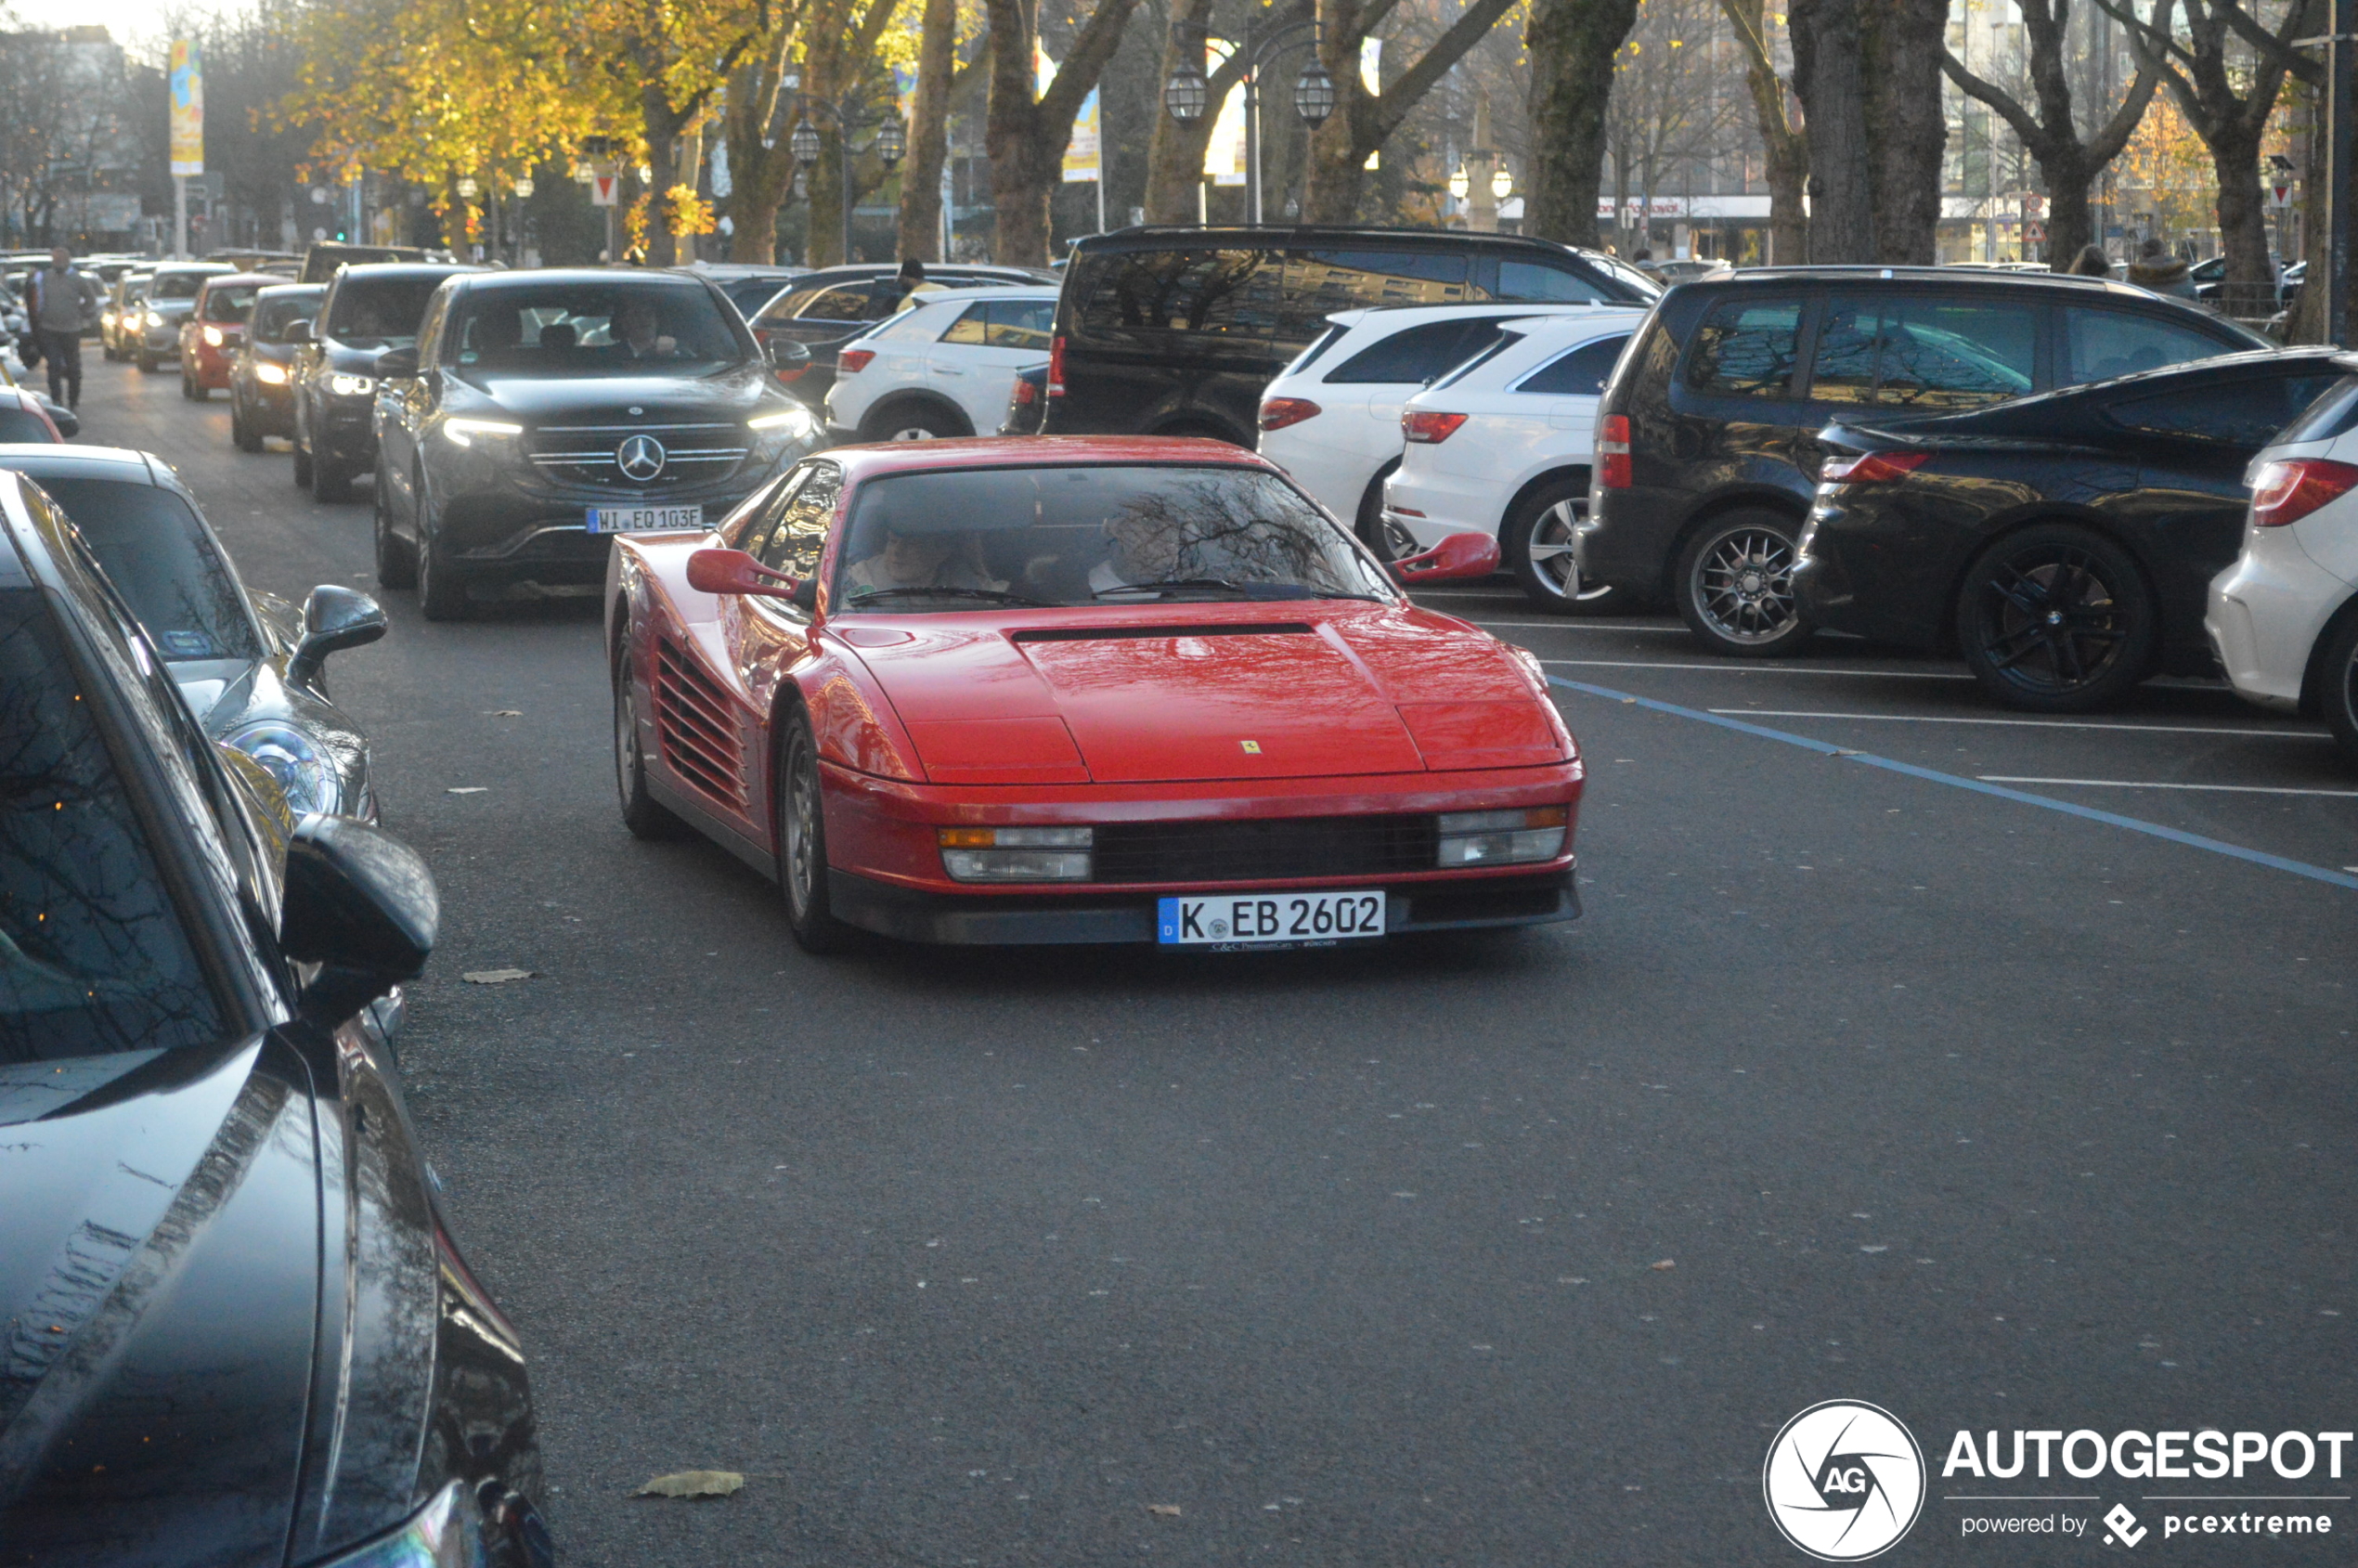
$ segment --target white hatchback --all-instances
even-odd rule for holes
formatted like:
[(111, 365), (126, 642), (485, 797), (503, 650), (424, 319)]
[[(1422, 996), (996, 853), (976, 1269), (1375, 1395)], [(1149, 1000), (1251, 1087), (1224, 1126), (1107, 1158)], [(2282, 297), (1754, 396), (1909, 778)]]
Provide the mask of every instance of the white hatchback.
[(997, 431), (1019, 371), (1048, 362), (1057, 290), (1047, 287), (998, 287), (914, 292), (900, 312), (838, 347), (835, 381), (824, 398), (826, 423), (835, 440), (867, 442), (965, 436)]
[(1453, 532), (1495, 532), (1505, 562), (1533, 603), (1560, 614), (1586, 614), (1612, 607), (1618, 596), (1613, 589), (1584, 587), (1573, 553), (1574, 526), (1586, 511), (1597, 408), (1604, 383), (1645, 314), (1626, 309), (1509, 319), (1493, 348), (1408, 399), (1400, 417), (1405, 454), (1383, 487), (1382, 524), (1390, 553), (1429, 547)]
[(1365, 307), (1329, 314), (1328, 327), (1264, 389), (1260, 406), (1258, 449), (1370, 543), (1377, 544), (1382, 482), (1403, 457), (1399, 413), (1409, 397), (1497, 341), (1503, 323), (1520, 318), (1556, 315), (1619, 319), (1629, 310), (1587, 303), (1554, 305), (1490, 302), (1423, 306)]
[(2358, 377), (2352, 377), (2320, 398), (2254, 459), (2246, 477), (2252, 493), (2241, 555), (2209, 586), (2205, 629), (2232, 685), (2245, 698), (2271, 709), (2316, 713), (2328, 722), (2347, 756), (2358, 761)]

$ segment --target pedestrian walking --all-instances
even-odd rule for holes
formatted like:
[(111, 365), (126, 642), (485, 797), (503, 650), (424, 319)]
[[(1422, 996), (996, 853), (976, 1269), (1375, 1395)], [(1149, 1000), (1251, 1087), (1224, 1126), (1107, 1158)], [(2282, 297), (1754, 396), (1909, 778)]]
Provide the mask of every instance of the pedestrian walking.
[(82, 378), (80, 345), (83, 330), (96, 319), (102, 291), (97, 278), (73, 266), (69, 248), (60, 245), (52, 250), (50, 266), (33, 272), (28, 280), (30, 322), (34, 339), (46, 364), (51, 400), (71, 409), (78, 407)]
[(2109, 256), (2100, 244), (2086, 244), (2065, 270), (2071, 275), (2110, 278), (2112, 266)]
[(2190, 276), (2191, 268), (2185, 261), (2169, 253), (2159, 238), (2147, 238), (2140, 246), (2136, 258), (2130, 264), (2128, 280), (2157, 293), (2192, 299), (2198, 296)]
[(925, 286), (926, 280), (925, 266), (920, 258), (907, 257), (900, 263), (895, 279), (896, 300), (902, 301)]

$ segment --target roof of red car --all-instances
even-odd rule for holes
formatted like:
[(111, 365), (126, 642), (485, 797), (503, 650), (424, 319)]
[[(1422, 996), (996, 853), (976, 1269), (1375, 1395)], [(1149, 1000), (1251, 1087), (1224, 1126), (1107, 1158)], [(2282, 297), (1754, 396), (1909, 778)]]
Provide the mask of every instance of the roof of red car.
[(1171, 463), (1212, 464), (1274, 470), (1274, 466), (1255, 452), (1218, 440), (1207, 438), (1106, 436), (1022, 436), (960, 438), (918, 442), (894, 442), (831, 448), (825, 455), (843, 463), (848, 479), (854, 481), (882, 473), (985, 467), (1068, 466), (1085, 464)]

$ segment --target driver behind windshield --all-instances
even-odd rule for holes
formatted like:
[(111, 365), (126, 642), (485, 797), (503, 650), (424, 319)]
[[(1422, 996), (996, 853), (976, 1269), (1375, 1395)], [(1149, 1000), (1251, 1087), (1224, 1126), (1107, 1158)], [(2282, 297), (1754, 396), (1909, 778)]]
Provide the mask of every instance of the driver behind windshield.
[(991, 577), (983, 560), (979, 538), (971, 530), (922, 530), (897, 523), (887, 524), (884, 548), (849, 566), (843, 577), (855, 603), (864, 593), (903, 589), (947, 588), (1001, 592), (1008, 587), (1006, 580)]
[(612, 345), (634, 359), (667, 359), (680, 357), (678, 338), (663, 333), (661, 319), (654, 303), (643, 295), (628, 295), (619, 303), (611, 318), (610, 330)]

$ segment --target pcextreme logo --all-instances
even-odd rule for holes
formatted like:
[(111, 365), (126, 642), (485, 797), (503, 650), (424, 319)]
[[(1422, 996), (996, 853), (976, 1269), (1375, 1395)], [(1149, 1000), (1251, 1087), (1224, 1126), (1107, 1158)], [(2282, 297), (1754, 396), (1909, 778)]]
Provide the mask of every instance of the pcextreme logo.
[(1839, 1562), (1862, 1561), (1881, 1554), (1905, 1536), (1920, 1514), (1926, 1490), (1926, 1467), (1921, 1449), (1903, 1422), (1875, 1405), (1834, 1399), (1809, 1407), (1790, 1419), (1771, 1442), (1763, 1471), (1764, 1497), (1772, 1521), (1792, 1544), (1816, 1560)]

